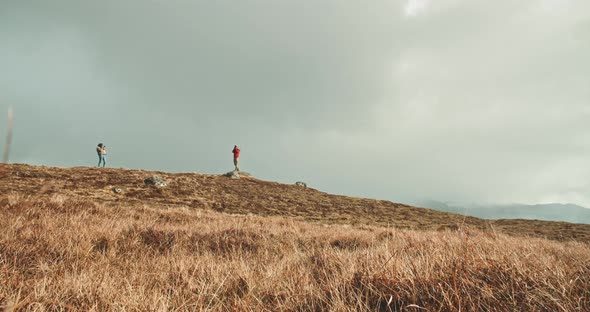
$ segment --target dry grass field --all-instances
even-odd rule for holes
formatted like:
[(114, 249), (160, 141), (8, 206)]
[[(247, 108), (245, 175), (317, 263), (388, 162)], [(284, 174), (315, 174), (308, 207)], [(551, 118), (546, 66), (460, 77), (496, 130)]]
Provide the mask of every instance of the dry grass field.
[(487, 221), (382, 201), (330, 195), (314, 190), (249, 178), (236, 180), (212, 175), (158, 173), (168, 181), (168, 187), (157, 188), (143, 184), (143, 179), (155, 173), (137, 170), (81, 168), (53, 168), (22, 165), (0, 165), (0, 308), (9, 311), (440, 311), (590, 311), (590, 225), (518, 220)]

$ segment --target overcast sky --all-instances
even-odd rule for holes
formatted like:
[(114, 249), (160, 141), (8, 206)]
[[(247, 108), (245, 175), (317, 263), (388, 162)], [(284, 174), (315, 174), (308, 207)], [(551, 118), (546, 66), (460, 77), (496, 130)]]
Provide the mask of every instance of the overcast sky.
[(101, 141), (108, 146), (107, 166), (183, 172), (220, 173), (232, 170), (231, 149), (235, 143), (242, 147), (241, 168), (262, 179), (291, 183), (300, 180), (326, 192), (407, 202), (421, 199), (489, 203), (530, 203), (569, 202), (590, 206), (590, 1), (586, 0), (191, 0), (151, 0), (53, 1), (0, 0), (0, 133), (4, 138), (8, 106), (14, 108), (15, 124), (11, 162), (61, 166), (94, 166), (98, 161), (94, 148)]

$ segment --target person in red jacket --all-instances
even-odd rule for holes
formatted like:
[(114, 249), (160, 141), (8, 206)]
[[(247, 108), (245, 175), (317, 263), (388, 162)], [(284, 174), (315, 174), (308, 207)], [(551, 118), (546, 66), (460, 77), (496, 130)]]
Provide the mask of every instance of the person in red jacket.
[(239, 172), (239, 165), (238, 167), (239, 160), (240, 150), (237, 145), (235, 145), (232, 151), (233, 155), (233, 160), (235, 168), (235, 170)]

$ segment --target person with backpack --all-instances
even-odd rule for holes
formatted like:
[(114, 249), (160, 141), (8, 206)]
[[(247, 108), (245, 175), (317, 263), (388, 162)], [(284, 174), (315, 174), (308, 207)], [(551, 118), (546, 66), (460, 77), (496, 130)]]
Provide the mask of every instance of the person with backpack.
[(99, 143), (96, 149), (99, 159), (98, 167), (100, 167), (100, 166), (102, 162), (102, 167), (104, 168), (106, 164), (106, 160), (105, 157), (107, 153), (106, 152), (106, 145), (102, 144), (104, 143)]
[(239, 165), (238, 167), (239, 160), (240, 150), (237, 145), (235, 145), (232, 151), (233, 155), (233, 160), (235, 168), (236, 169), (234, 170), (239, 172)]

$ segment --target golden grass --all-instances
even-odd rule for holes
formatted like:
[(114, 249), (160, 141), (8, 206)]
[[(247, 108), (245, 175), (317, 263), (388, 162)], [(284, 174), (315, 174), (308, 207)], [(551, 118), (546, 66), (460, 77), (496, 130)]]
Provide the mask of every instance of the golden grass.
[(183, 206), (168, 208), (156, 205), (142, 207), (112, 202), (98, 202), (65, 195), (35, 196), (14, 193), (0, 196), (0, 306), (9, 311), (194, 311), (206, 310), (227, 311), (584, 311), (590, 311), (590, 245), (579, 242), (561, 242), (535, 238), (519, 238), (467, 227), (442, 231), (416, 231), (365, 225), (325, 225), (281, 217), (228, 214)]
[[(204, 175), (193, 173), (170, 173), (108, 168), (102, 169), (84, 167), (72, 168), (57, 168), (37, 166), (0, 164), (0, 194), (13, 193), (47, 198), (58, 195), (77, 200), (91, 201), (111, 206), (118, 205), (129, 207), (157, 206), (202, 209), (233, 214), (255, 214), (261, 216), (284, 216), (319, 223), (394, 227), (398, 229), (433, 230), (454, 229), (459, 225), (511, 234), (517, 236), (549, 238), (555, 240), (590, 241), (590, 225), (527, 220), (485, 220), (379, 200), (332, 195), (312, 189), (249, 178), (235, 180), (216, 175)], [(143, 184), (144, 179), (154, 174), (158, 174), (168, 181), (168, 187), (157, 188)]]

